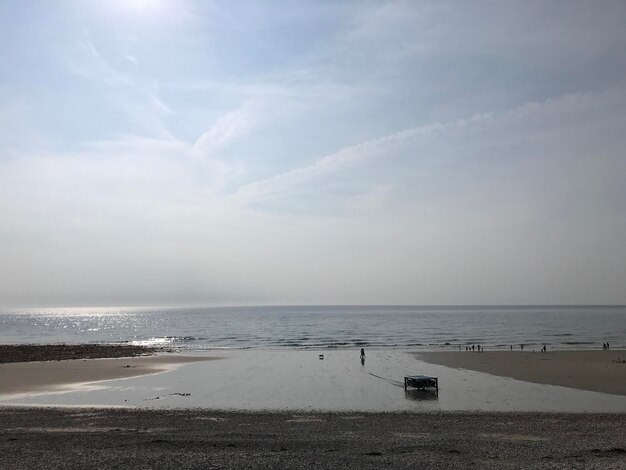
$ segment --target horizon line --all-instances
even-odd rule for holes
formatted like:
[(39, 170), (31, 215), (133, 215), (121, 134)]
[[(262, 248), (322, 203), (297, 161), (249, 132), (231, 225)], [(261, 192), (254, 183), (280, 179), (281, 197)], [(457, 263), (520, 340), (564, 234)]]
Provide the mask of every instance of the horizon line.
[(432, 308), (534, 308), (542, 307), (555, 308), (582, 308), (586, 307), (605, 308), (626, 307), (626, 304), (577, 304), (557, 303), (499, 304), (386, 304), (368, 304), (348, 303), (326, 304), (302, 303), (281, 303), (271, 304), (266, 304), (154, 304), (132, 305), (37, 305), (15, 306), (0, 306), (1, 310), (12, 309), (94, 309), (100, 308), (119, 309), (130, 309), (153, 308), (165, 309), (184, 308), (272, 308), (299, 307), (394, 307), (398, 308), (407, 307)]

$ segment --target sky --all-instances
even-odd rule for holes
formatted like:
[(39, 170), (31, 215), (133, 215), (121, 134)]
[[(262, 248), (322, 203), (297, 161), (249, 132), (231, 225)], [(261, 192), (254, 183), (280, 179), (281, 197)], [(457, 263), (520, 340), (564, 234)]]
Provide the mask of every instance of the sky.
[(626, 3), (622, 1), (353, 1), (5, 0), (0, 5), (0, 306), (337, 304), (626, 304)]

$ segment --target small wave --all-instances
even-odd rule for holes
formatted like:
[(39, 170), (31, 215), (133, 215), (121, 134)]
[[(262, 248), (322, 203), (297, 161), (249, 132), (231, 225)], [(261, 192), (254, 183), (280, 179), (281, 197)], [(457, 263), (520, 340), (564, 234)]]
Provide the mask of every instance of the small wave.
[(188, 336), (165, 336), (163, 337), (153, 337), (148, 339), (138, 340), (129, 341), (128, 343), (133, 345), (146, 346), (152, 346), (167, 345), (175, 343), (185, 343), (197, 341), (202, 341), (207, 339), (207, 338)]
[(205, 340), (209, 339), (204, 337), (186, 336), (167, 336), (164, 338), (172, 339), (170, 340), (177, 341), (199, 341)]

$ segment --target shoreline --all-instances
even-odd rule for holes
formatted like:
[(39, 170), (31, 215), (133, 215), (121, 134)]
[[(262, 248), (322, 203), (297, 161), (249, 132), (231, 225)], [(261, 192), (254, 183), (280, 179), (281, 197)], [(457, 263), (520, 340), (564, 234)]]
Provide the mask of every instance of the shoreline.
[(626, 351), (622, 350), (601, 351), (585, 350), (557, 350), (544, 353), (536, 352), (502, 351), (470, 352), (460, 351), (413, 352), (417, 358), (426, 362), (452, 368), (470, 370), (539, 384), (560, 386), (577, 389), (617, 395), (626, 396), (626, 363), (613, 362), (618, 358), (626, 359)]
[(487, 412), (363, 413), (230, 412), (206, 410), (86, 409), (0, 408), (0, 468), (27, 469), (81, 467), (114, 468), (139, 466), (143, 468), (219, 468), (230, 469), (253, 468), (336, 468), (340, 469), (417, 468), (457, 469), (470, 467), (523, 468), (622, 468), (626, 457), (625, 439), (626, 414), (594, 414)]

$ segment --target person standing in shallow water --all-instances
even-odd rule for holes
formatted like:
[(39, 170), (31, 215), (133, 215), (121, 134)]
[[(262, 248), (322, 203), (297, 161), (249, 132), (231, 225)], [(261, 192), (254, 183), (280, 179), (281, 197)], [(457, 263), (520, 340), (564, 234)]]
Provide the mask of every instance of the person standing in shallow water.
[(364, 365), (365, 361), (365, 355), (364, 348), (361, 348), (360, 357), (361, 364)]

